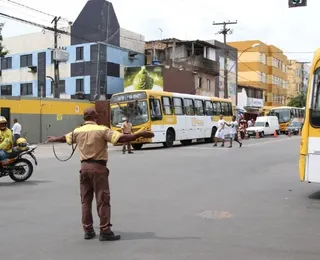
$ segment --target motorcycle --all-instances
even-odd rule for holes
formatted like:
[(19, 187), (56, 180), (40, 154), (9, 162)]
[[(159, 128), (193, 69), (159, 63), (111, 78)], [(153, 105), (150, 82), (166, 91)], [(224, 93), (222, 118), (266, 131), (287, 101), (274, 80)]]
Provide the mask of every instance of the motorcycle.
[(0, 178), (8, 176), (14, 181), (17, 182), (23, 182), (27, 180), (32, 176), (34, 169), (32, 162), (24, 156), (29, 155), (34, 161), (35, 165), (39, 165), (38, 164), (37, 160), (34, 154), (35, 150), (38, 147), (35, 145), (29, 145), (28, 143), (26, 150), (16, 150), (14, 149), (9, 155), (8, 159), (9, 161), (5, 163), (0, 163)]

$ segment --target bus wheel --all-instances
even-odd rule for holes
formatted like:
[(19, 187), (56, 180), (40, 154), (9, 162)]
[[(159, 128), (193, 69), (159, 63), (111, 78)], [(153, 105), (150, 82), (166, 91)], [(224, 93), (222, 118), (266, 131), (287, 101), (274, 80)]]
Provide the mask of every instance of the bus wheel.
[(141, 149), (143, 145), (144, 144), (138, 143), (134, 144), (131, 144), (135, 151), (136, 150), (141, 150)]
[(181, 140), (181, 142), (180, 140), (181, 144), (185, 146), (190, 145), (192, 144), (192, 140)]
[(166, 142), (163, 143), (163, 146), (167, 148), (169, 148), (173, 146), (175, 139), (175, 135), (174, 130), (170, 129), (167, 130), (166, 138)]

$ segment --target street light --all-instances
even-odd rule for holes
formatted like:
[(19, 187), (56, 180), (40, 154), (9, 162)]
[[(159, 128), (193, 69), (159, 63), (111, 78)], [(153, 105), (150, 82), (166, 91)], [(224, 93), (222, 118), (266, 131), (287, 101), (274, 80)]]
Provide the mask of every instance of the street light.
[(239, 59), (242, 55), (244, 53), (250, 49), (255, 48), (260, 46), (260, 43), (256, 43), (251, 46), (242, 51), (238, 57), (237, 58), (237, 59), (229, 70), (228, 73), (231, 72), (231, 71)]

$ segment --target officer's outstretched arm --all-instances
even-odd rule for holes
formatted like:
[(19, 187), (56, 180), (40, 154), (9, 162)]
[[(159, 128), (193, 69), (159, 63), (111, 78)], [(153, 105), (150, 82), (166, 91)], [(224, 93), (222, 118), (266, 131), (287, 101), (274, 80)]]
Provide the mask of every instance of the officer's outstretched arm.
[(142, 137), (145, 138), (150, 138), (154, 137), (154, 134), (152, 132), (144, 131), (139, 132), (134, 134), (121, 134), (106, 127), (105, 131), (104, 132), (104, 137), (105, 141), (109, 142), (113, 144), (130, 142)]
[(129, 134), (121, 135), (119, 139), (118, 140), (119, 143), (123, 143), (135, 141), (137, 139), (142, 137), (143, 138), (150, 138), (154, 137), (154, 134), (152, 132), (142, 131), (144, 132), (140, 132), (135, 134)]

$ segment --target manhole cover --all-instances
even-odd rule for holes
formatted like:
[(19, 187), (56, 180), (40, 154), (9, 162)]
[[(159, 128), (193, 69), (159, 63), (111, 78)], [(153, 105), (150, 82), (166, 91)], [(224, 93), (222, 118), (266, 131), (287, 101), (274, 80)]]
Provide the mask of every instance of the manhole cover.
[(201, 217), (207, 219), (227, 219), (232, 217), (233, 216), (230, 212), (222, 211), (214, 211), (209, 210), (205, 211), (201, 212), (203, 213), (197, 214)]

